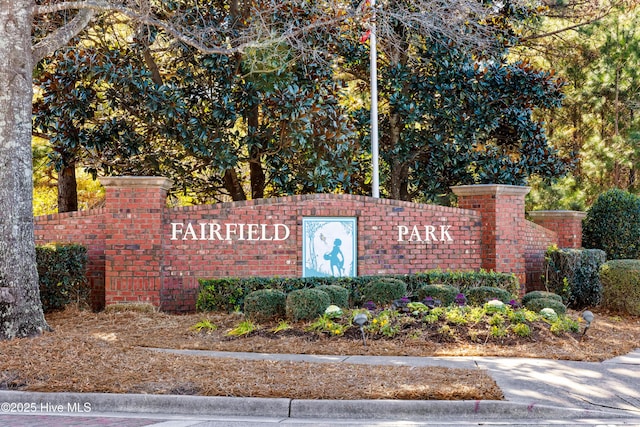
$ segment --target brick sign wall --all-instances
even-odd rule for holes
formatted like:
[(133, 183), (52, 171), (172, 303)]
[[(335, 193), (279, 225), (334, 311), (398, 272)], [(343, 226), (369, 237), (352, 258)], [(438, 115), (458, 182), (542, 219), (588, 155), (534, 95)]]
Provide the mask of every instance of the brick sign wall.
[[(304, 250), (311, 246), (309, 234), (303, 234), (305, 221), (317, 220), (355, 223), (352, 265), (357, 275), (411, 273), (431, 269), (474, 270), (483, 269), (515, 273), (529, 289), (539, 286), (542, 256), (547, 245), (558, 242), (558, 233), (524, 220), (524, 198), (527, 188), (507, 186), (467, 186), (454, 188), (462, 209), (350, 195), (318, 194), (166, 209), (166, 194), (171, 184), (167, 179), (152, 177), (121, 177), (101, 179), (106, 189), (105, 207), (99, 210), (70, 214), (50, 215), (36, 218), (36, 238), (38, 244), (52, 241), (81, 243), (89, 248), (89, 271), (95, 306), (120, 302), (150, 302), (164, 310), (178, 312), (194, 310), (199, 278), (266, 276), (300, 277), (305, 269)], [(317, 237), (320, 250), (329, 252), (336, 239), (320, 230)]]

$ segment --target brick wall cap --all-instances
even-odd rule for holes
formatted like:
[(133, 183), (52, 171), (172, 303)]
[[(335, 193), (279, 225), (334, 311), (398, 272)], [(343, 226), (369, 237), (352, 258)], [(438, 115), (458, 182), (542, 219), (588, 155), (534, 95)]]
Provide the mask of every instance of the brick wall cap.
[(383, 198), (376, 198), (369, 196), (346, 194), (322, 193), (309, 194), (275, 197), (271, 198), (252, 199), (242, 201), (222, 202), (206, 205), (183, 206), (172, 208), (171, 211), (176, 212), (194, 212), (214, 209), (221, 210), (225, 209), (250, 208), (268, 205), (276, 206), (281, 205), (301, 205), (306, 202), (343, 201), (352, 201), (363, 204), (378, 205), (384, 206), (386, 205), (424, 210), (426, 208), (433, 211), (445, 213), (456, 213), (477, 216), (477, 211), (432, 204), (427, 204)]
[(100, 183), (105, 187), (128, 188), (152, 188), (156, 187), (167, 191), (173, 186), (173, 181), (167, 178), (152, 176), (119, 176), (117, 177), (103, 177), (99, 178)]
[(532, 211), (528, 213), (530, 217), (534, 220), (555, 219), (560, 219), (564, 218), (569, 219), (569, 218), (582, 219), (586, 217), (586, 212), (569, 210), (542, 210), (538, 211)]
[(449, 187), (458, 196), (489, 195), (524, 195), (528, 194), (531, 188), (527, 186), (506, 185), (500, 184), (480, 184), (476, 185), (466, 185)]

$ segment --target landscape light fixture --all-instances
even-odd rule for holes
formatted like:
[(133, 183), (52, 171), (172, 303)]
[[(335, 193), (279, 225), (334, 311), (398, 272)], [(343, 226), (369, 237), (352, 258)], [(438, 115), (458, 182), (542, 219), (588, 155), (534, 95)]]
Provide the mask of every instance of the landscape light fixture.
[(362, 336), (363, 344), (366, 348), (366, 339), (364, 329), (364, 324), (368, 321), (368, 317), (366, 314), (362, 313), (358, 313), (354, 318), (354, 323), (355, 323), (359, 326)]
[(593, 313), (591, 311), (587, 310), (583, 312), (581, 316), (585, 321), (586, 322), (581, 339), (584, 337), (588, 330), (595, 317)]

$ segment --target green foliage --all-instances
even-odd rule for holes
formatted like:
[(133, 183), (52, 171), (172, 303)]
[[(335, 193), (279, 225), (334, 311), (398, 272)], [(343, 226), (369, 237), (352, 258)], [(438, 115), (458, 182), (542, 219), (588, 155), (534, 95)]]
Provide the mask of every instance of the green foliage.
[(440, 300), (443, 306), (447, 306), (453, 304), (454, 301), (457, 294), (460, 293), (460, 290), (454, 286), (442, 284), (434, 284), (432, 285), (425, 285), (418, 289), (417, 294), (418, 299), (422, 300), (427, 297), (431, 297), (435, 300)]
[(389, 337), (395, 336), (400, 330), (399, 317), (399, 313), (394, 310), (383, 310), (369, 322), (366, 328), (366, 331), (373, 334), (378, 334)]
[(547, 288), (554, 293), (562, 296), (567, 306), (577, 309), (599, 305), (602, 295), (602, 287), (599, 277), (599, 269), (606, 260), (606, 253), (598, 249), (563, 249), (551, 248), (546, 251), (545, 260), (546, 282)]
[(507, 315), (509, 319), (510, 322), (516, 324), (522, 324), (527, 322), (527, 317), (524, 311), (525, 310), (514, 310), (512, 309), (507, 311)]
[(269, 289), (263, 289), (252, 292), (248, 294), (244, 301), (244, 312), (248, 319), (258, 322), (265, 322), (280, 317), (284, 317), (285, 313), (286, 295), (280, 291)]
[(506, 328), (502, 326), (495, 325), (490, 327), (490, 333), (491, 337), (496, 338), (503, 338), (507, 336), (508, 334), (507, 328)]
[(637, 316), (640, 315), (640, 260), (613, 260), (607, 262), (601, 267), (600, 276), (603, 286), (603, 306), (608, 309)]
[(223, 311), (230, 312), (238, 310), (243, 306), (244, 302), (245, 291), (241, 285), (243, 279), (235, 278), (223, 278), (225, 279), (205, 280), (200, 280), (200, 287), (196, 303), (196, 309), (199, 311)]
[(486, 314), (486, 310), (482, 307), (468, 307), (468, 311), (467, 309), (466, 314), (470, 322), (475, 324), (480, 322)]
[[(637, 168), (640, 158), (640, 146), (638, 142), (640, 123), (637, 119), (637, 89), (640, 85), (640, 16), (635, 9), (622, 3), (607, 10), (600, 19), (569, 32), (564, 32), (562, 40), (554, 40), (553, 49), (535, 50), (532, 54), (548, 63), (567, 80), (563, 108), (554, 110), (552, 115), (547, 115), (548, 134), (553, 144), (568, 155), (573, 155), (577, 162), (570, 179), (542, 189), (546, 205), (538, 209), (560, 209), (585, 210), (601, 192), (614, 188), (626, 188), (637, 194), (640, 182), (637, 178)], [(567, 22), (559, 19), (545, 19), (546, 25), (542, 32), (555, 30)]]
[(330, 298), (328, 294), (322, 291), (315, 289), (299, 289), (291, 292), (287, 294), (286, 303), (286, 318), (292, 321), (307, 320), (311, 320), (323, 315), (326, 309), (330, 304)]
[(494, 326), (502, 326), (505, 324), (505, 320), (503, 316), (499, 313), (494, 313), (489, 319), (489, 325)]
[(428, 324), (433, 324), (439, 321), (440, 317), (444, 316), (445, 312), (444, 308), (442, 307), (437, 307), (433, 309), (432, 309), (428, 312), (422, 317), (422, 321)]
[(349, 307), (349, 290), (341, 286), (335, 285), (321, 285), (314, 288), (326, 292), (330, 298), (330, 304), (332, 304), (342, 308), (346, 308)]
[(521, 337), (525, 338), (530, 336), (531, 334), (531, 329), (528, 324), (523, 323), (519, 323), (515, 325), (514, 325), (512, 329), (514, 333), (520, 337)]
[(358, 304), (363, 301), (362, 290), (373, 281), (380, 279), (394, 279), (399, 280), (407, 284), (407, 292), (393, 299), (398, 299), (405, 295), (412, 295), (417, 296), (419, 288), (425, 285), (433, 283), (443, 283), (455, 286), (456, 282), (466, 289), (479, 286), (492, 286), (507, 290), (512, 293), (518, 289), (518, 281), (514, 274), (510, 274), (481, 271), (477, 272), (465, 272), (433, 270), (422, 273), (400, 275), (378, 276), (288, 278), (278, 277), (225, 278), (215, 279), (199, 279), (200, 285), (196, 308), (200, 311), (225, 311), (229, 312), (239, 310), (244, 304), (244, 298), (251, 292), (261, 289), (273, 289), (281, 291), (286, 294), (294, 290), (324, 286), (339, 286), (349, 291), (349, 302)]
[(587, 216), (583, 221), (583, 237), (582, 241), (585, 248), (593, 248), (605, 250), (608, 259), (640, 259), (640, 197), (619, 189), (614, 189), (601, 194), (587, 212)]
[(505, 303), (507, 303), (515, 297), (506, 290), (493, 287), (485, 286), (481, 286), (479, 287), (471, 288), (466, 291), (466, 295), (469, 304), (474, 305), (482, 305), (492, 299), (497, 299)]
[(228, 331), (226, 335), (235, 337), (244, 336), (251, 334), (259, 329), (258, 325), (249, 320), (246, 320), (241, 322), (234, 328)]
[[(88, 151), (92, 155), (92, 172), (104, 174), (163, 174), (178, 183), (174, 191), (188, 193), (195, 200), (218, 200), (227, 195), (236, 200), (288, 194), (333, 191), (364, 193), (370, 189), (367, 82), (368, 50), (356, 24), (326, 28), (319, 24), (326, 12), (321, 7), (281, 8), (269, 13), (274, 35), (289, 23), (308, 30), (297, 33), (296, 44), (314, 55), (299, 55), (284, 41), (261, 41), (236, 55), (205, 55), (181, 43), (166, 43), (167, 35), (160, 28), (128, 29), (120, 22), (116, 34), (109, 25), (110, 19), (95, 20), (90, 43), (78, 42), (39, 63), (33, 80), (42, 96), (34, 105), (34, 129), (49, 136), (56, 148), (55, 163), (66, 166), (81, 161)], [(542, 123), (533, 113), (560, 105), (562, 81), (524, 62), (509, 60), (509, 48), (518, 43), (514, 28), (534, 14), (534, 8), (506, 7), (485, 22), (476, 22), (470, 17), (464, 26), (497, 27), (495, 49), (478, 56), (456, 40), (395, 18), (387, 25), (405, 45), (384, 47), (386, 51), (397, 49), (397, 54), (380, 56), (380, 97), (387, 107), (381, 110), (380, 127), (391, 137), (381, 140), (383, 190), (395, 198), (431, 200), (450, 193), (449, 186), (476, 182), (523, 183), (532, 175), (551, 177), (564, 174), (566, 167), (546, 138)], [(228, 5), (218, 2), (198, 2), (179, 6), (188, 21), (200, 22), (203, 16), (222, 32), (208, 32), (213, 43), (230, 44), (239, 28), (231, 28)], [(350, 15), (355, 4), (345, 5), (345, 16)], [(252, 193), (245, 194), (244, 184)]]
[[(383, 141), (381, 156), (388, 174), (386, 189), (390, 197), (406, 199), (416, 194), (422, 200), (434, 200), (443, 194), (447, 194), (452, 183), (463, 184), (484, 183), (523, 184), (530, 175), (538, 174), (545, 177), (559, 176), (565, 173), (566, 166), (554, 148), (549, 145), (541, 122), (533, 118), (533, 110), (559, 107), (562, 97), (562, 81), (524, 62), (507, 61), (508, 48), (515, 39), (508, 43), (498, 42), (504, 48), (486, 58), (478, 59), (468, 50), (451, 41), (432, 34), (426, 39), (420, 34), (405, 38), (407, 45), (394, 61), (384, 62), (379, 67), (380, 78), (384, 83), (380, 88), (380, 97), (388, 100), (388, 111), (380, 115), (380, 126), (397, 137)], [(512, 14), (506, 11), (500, 18), (507, 28), (528, 13)], [(360, 113), (362, 129), (367, 129), (365, 111)], [(363, 140), (368, 142), (368, 134), (363, 131)]]
[(243, 278), (199, 279), (200, 284), (196, 307), (200, 311), (225, 311), (229, 312), (239, 310), (244, 304), (244, 297), (254, 291), (262, 289), (271, 289), (278, 290), (286, 294), (294, 290), (330, 285), (339, 286), (351, 291), (352, 293), (356, 293), (356, 286), (361, 283), (365, 283), (371, 279), (361, 278), (314, 277), (306, 278), (258, 277)]
[(554, 299), (560, 302), (564, 301), (561, 296), (555, 293), (546, 291), (531, 291), (523, 296), (521, 301), (524, 306), (526, 306), (530, 300), (541, 298)]
[(555, 310), (549, 307), (547, 307), (542, 309), (539, 313), (542, 318), (545, 319), (550, 322), (554, 322), (558, 320), (558, 315)]
[(568, 332), (577, 333), (580, 329), (579, 324), (577, 321), (566, 316), (559, 316), (556, 320), (552, 322), (550, 327), (550, 331), (555, 334), (560, 334), (564, 332)]
[(496, 299), (486, 302), (483, 306), (487, 314), (494, 313), (506, 313), (508, 309), (508, 306), (503, 303), (502, 301)]
[(86, 279), (87, 249), (83, 246), (75, 244), (52, 244), (50, 245), (36, 247), (36, 257), (39, 277), (40, 291), (40, 296), (45, 312), (63, 309), (68, 304), (72, 302), (86, 305), (90, 291)]
[(449, 323), (455, 325), (465, 325), (468, 323), (467, 312), (464, 307), (453, 307), (452, 309), (446, 310), (445, 315), (445, 320)]
[(349, 329), (352, 325), (350, 324), (343, 324), (337, 321), (333, 318), (327, 315), (322, 315), (310, 324), (305, 330), (310, 331), (325, 333), (329, 333), (331, 335), (335, 335), (339, 336), (344, 334), (345, 331)]
[(429, 308), (424, 304), (420, 302), (409, 302), (407, 305), (407, 309), (413, 313), (415, 314), (417, 313), (421, 313), (428, 312)]
[(411, 280), (406, 280), (411, 290), (413, 282), (417, 282), (413, 289), (417, 289), (424, 284), (441, 284), (450, 285), (458, 288), (461, 292), (466, 294), (468, 289), (484, 286), (500, 288), (505, 290), (511, 294), (517, 295), (519, 290), (519, 283), (517, 277), (513, 274), (482, 270), (478, 271), (454, 271), (430, 270), (423, 273), (418, 273), (411, 278)]
[(550, 308), (554, 310), (558, 315), (562, 315), (566, 314), (566, 306), (560, 301), (554, 298), (535, 298), (527, 301), (525, 307), (530, 310), (535, 312), (539, 312), (545, 308)]
[(293, 327), (284, 319), (279, 321), (277, 325), (272, 329), (272, 332), (277, 333), (288, 330), (289, 330)]
[[(341, 190), (350, 185), (350, 175), (362, 150), (354, 132), (353, 123), (339, 99), (344, 85), (328, 57), (326, 61), (311, 61), (299, 56), (292, 57), (286, 42), (249, 48), (241, 55), (206, 55), (181, 43), (166, 44), (161, 30), (148, 27), (140, 35), (137, 28), (128, 29), (121, 22), (115, 34), (108, 20), (96, 20), (90, 43), (80, 43), (60, 50), (39, 64), (34, 80), (40, 95), (34, 104), (34, 129), (48, 136), (55, 149), (51, 156), (58, 170), (81, 161), (89, 154), (92, 172), (98, 174), (163, 175), (178, 183), (172, 192), (188, 194), (194, 202), (215, 202), (228, 195), (235, 200), (281, 195)], [(181, 10), (196, 23), (204, 16), (215, 21), (212, 28), (226, 28), (224, 35), (209, 34), (210, 38), (230, 37), (229, 14), (224, 5), (215, 2), (181, 5)], [(330, 37), (314, 37), (315, 31), (306, 31), (296, 40), (301, 43), (313, 43), (314, 49), (329, 49)], [(301, 13), (285, 18), (302, 25), (318, 18), (314, 13)], [(245, 195), (244, 183), (252, 191)], [(164, 40), (159, 47), (154, 40)]]
[(211, 332), (217, 330), (218, 326), (214, 324), (208, 319), (203, 319), (195, 324), (190, 328), (198, 332), (204, 331), (209, 332)]
[(401, 280), (392, 278), (380, 278), (371, 281), (371, 282), (363, 286), (361, 290), (361, 302), (372, 301), (376, 304), (388, 304), (394, 301), (401, 298), (407, 294), (407, 284)]

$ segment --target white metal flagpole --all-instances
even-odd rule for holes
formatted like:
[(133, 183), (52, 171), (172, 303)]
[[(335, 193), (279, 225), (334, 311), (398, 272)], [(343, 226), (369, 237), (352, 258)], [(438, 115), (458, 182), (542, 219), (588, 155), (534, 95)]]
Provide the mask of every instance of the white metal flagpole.
[(378, 102), (377, 79), (377, 57), (376, 34), (376, 7), (375, 0), (371, 0), (372, 16), (370, 26), (370, 63), (371, 107), (370, 113), (371, 131), (372, 170), (372, 197), (379, 198), (379, 157), (378, 134)]

